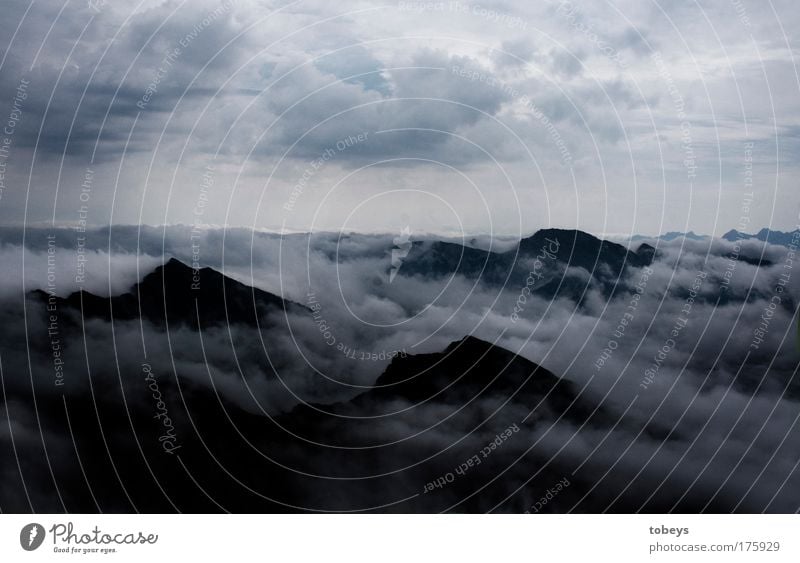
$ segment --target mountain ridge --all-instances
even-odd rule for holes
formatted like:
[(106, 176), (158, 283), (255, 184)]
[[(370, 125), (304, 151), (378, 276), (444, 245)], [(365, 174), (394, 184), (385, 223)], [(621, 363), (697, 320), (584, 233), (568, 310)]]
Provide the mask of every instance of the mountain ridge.
[(87, 318), (99, 318), (107, 321), (145, 319), (160, 327), (170, 324), (205, 328), (216, 325), (233, 324), (259, 325), (260, 321), (279, 311), (306, 309), (303, 306), (270, 293), (237, 281), (210, 267), (194, 268), (175, 258), (170, 258), (167, 262), (158, 266), (125, 293), (108, 297), (102, 297), (84, 290), (77, 291), (64, 298), (50, 295), (41, 289), (31, 292), (35, 298), (54, 304), (56, 308), (80, 312)]
[(755, 240), (788, 247), (792, 245), (797, 245), (800, 241), (800, 229), (787, 232), (772, 230), (768, 228), (763, 228), (755, 234), (749, 234), (733, 229), (725, 233), (721, 238), (733, 242), (741, 240)]

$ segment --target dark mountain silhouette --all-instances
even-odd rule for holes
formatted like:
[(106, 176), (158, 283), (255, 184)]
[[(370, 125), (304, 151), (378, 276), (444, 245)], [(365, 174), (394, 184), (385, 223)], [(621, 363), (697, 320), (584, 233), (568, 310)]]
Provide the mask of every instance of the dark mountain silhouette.
[(541, 252), (541, 248), (550, 248), (549, 241), (558, 241), (558, 260), (570, 266), (583, 268), (591, 272), (606, 265), (616, 277), (626, 265), (638, 267), (647, 265), (651, 263), (645, 258), (616, 243), (600, 239), (590, 234), (577, 230), (547, 229), (540, 231), (520, 242), (520, 253), (530, 256), (534, 256)]
[[(174, 325), (206, 328), (213, 325), (240, 324), (255, 326), (261, 321), (267, 322), (270, 315), (281, 313), (284, 309), (299, 310), (301, 306), (264, 291), (243, 284), (207, 267), (195, 269), (173, 258), (147, 275), (127, 293), (107, 298), (84, 291), (74, 293), (65, 298), (55, 298), (55, 305), (59, 311), (82, 312), (84, 318), (93, 318), (123, 320), (145, 319), (158, 326)], [(38, 290), (33, 293), (40, 299), (47, 300), (49, 296), (44, 291)]]
[[(560, 432), (611, 427), (617, 421), (568, 382), (514, 353), (468, 336), (440, 352), (395, 358), (372, 388), (349, 400), (330, 405), (306, 404), (273, 418), (225, 399), (211, 386), (187, 379), (180, 366), (152, 365), (150, 370), (158, 384), (160, 407), (153, 396), (153, 387), (143, 379), (138, 365), (117, 380), (109, 363), (91, 359), (91, 377), (73, 365), (71, 384), (84, 377), (92, 382), (92, 393), (38, 394), (42, 444), (49, 451), (49, 463), (42, 448), (19, 452), (25, 475), (40, 475), (41, 490), (51, 504), (39, 510), (62, 511), (55, 499), (62, 498), (68, 511), (102, 512), (268, 512), (373, 510), (380, 512), (498, 511), (519, 512), (527, 510), (554, 484), (568, 475), (571, 485), (547, 506), (546, 512), (565, 512), (582, 499), (579, 511), (603, 511), (618, 492), (607, 486), (590, 492), (594, 477), (591, 469), (572, 475), (580, 461), (552, 451), (552, 439), (563, 440), (563, 434), (552, 434), (552, 426), (560, 419)], [(155, 415), (160, 408), (169, 415), (178, 448), (171, 454), (164, 452), (160, 439), (166, 429)], [(610, 508), (625, 512), (643, 501), (633, 488)], [(652, 500), (643, 510), (661, 511), (675, 500), (668, 496)], [(699, 500), (692, 498), (678, 508), (692, 511)], [(28, 402), (32, 398), (15, 394), (8, 399)], [(53, 477), (35, 468), (51, 467)], [(550, 436), (551, 446), (535, 445)]]
[(644, 261), (651, 265), (656, 258), (657, 252), (656, 248), (646, 243), (641, 243), (635, 253)]
[(376, 382), (375, 389), (361, 397), (395, 396), (415, 402), (432, 400), (441, 395), (447, 398), (471, 398), (461, 394), (483, 390), (494, 391), (508, 396), (516, 392), (544, 395), (561, 385), (560, 391), (574, 397), (574, 393), (570, 386), (548, 371), (516, 355), (509, 355), (508, 351), (472, 336), (466, 336), (462, 340), (452, 343), (441, 353), (414, 355), (394, 360)]
[[(596, 287), (609, 297), (619, 287), (626, 267), (639, 267), (651, 264), (656, 254), (647, 247), (633, 253), (620, 244), (603, 240), (578, 230), (546, 229), (520, 241), (517, 248), (501, 253), (495, 253), (447, 242), (415, 242), (399, 271), (400, 275), (408, 276), (443, 277), (459, 274), (492, 286), (501, 285), (518, 288), (525, 285), (532, 272), (536, 272), (536, 281), (530, 289), (545, 298), (567, 297), (580, 303), (589, 288)], [(584, 275), (580, 274), (573, 269), (583, 269)]]
[[(591, 412), (580, 402), (573, 386), (545, 369), (507, 350), (468, 335), (462, 340), (451, 343), (443, 352), (396, 357), (376, 382), (373, 388), (348, 402), (329, 406), (311, 405), (297, 407), (286, 420), (294, 424), (308, 425), (311, 420), (316, 433), (326, 417), (318, 414), (323, 411), (347, 418), (382, 417), (398, 411), (398, 401), (412, 406), (408, 423), (413, 425), (414, 405), (436, 405), (439, 413), (451, 409), (451, 422), (462, 421), (458, 427), (479, 423), (480, 419), (473, 410), (461, 408), (473, 402), (512, 402), (537, 408), (539, 416), (546, 411), (551, 415), (565, 416), (577, 423), (585, 422)], [(397, 423), (398, 417), (393, 414), (392, 424)], [(322, 435), (331, 435), (330, 429), (326, 429)], [(369, 420), (367, 424), (374, 425), (375, 420)], [(598, 410), (597, 419), (603, 414)], [(360, 432), (348, 432), (349, 436)], [(349, 424), (358, 425), (350, 419)]]
[[(219, 512), (279, 512), (301, 510), (346, 511), (373, 508), (378, 511), (433, 512), (449, 509), (481, 513), (499, 503), (503, 512), (527, 510), (530, 496), (561, 478), (566, 470), (561, 460), (551, 460), (552, 467), (541, 467), (551, 458), (546, 451), (528, 451), (536, 436), (562, 415), (577, 424), (590, 419), (591, 409), (581, 404), (575, 389), (546, 370), (501, 348), (468, 336), (439, 353), (396, 358), (372, 388), (349, 401), (328, 405), (303, 405), (274, 418), (223, 400), (209, 385), (191, 384), (178, 369), (174, 378), (168, 365), (151, 366), (161, 399), (176, 433), (178, 449), (171, 455), (164, 452), (158, 439), (165, 431), (155, 414), (151, 388), (139, 377), (125, 377), (116, 384), (114, 377), (104, 377), (113, 367), (99, 363), (92, 365), (93, 393), (37, 396), (41, 417), (41, 431), (59, 491), (68, 511)], [(424, 492), (427, 484), (451, 472), (477, 454), (482, 463), (441, 490)], [(543, 469), (524, 494), (504, 501), (512, 486), (518, 487), (538, 468)], [(42, 449), (22, 455), (24, 465), (47, 467)], [(575, 500), (582, 489), (576, 485), (561, 501)], [(42, 486), (46, 493), (53, 481), (42, 475)], [(503, 479), (492, 481), (505, 468), (512, 469)], [(74, 448), (60, 449), (57, 443), (74, 443)], [(489, 446), (501, 433), (500, 446)], [(88, 377), (75, 371), (71, 378)]]

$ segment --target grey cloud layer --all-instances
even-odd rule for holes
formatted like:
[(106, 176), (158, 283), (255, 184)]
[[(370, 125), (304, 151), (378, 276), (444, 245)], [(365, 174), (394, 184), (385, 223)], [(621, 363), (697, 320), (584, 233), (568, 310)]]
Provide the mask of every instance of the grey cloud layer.
[[(397, 187), (398, 177), (415, 172), (414, 183), (454, 203), (465, 188), (454, 174), (439, 175), (426, 158), (454, 166), (487, 191), (505, 222), (521, 211), (527, 231), (547, 223), (607, 232), (691, 228), (705, 232), (735, 226), (741, 183), (743, 141), (756, 142), (757, 205), (753, 221), (778, 228), (794, 228), (797, 203), (789, 187), (796, 176), (797, 81), (789, 48), (794, 16), (790, 4), (776, 4), (776, 15), (745, 4), (741, 14), (727, 2), (714, 3), (701, 13), (696, 5), (580, 7), (567, 2), (528, 6), (492, 3), (435, 9), (410, 2), (378, 7), (352, 2), (334, 10), (313, 1), (272, 9), (250, 2), (206, 2), (91, 6), (12, 5), (0, 25), (9, 42), (0, 71), (0, 95), (5, 115), (21, 78), (32, 82), (13, 136), (1, 219), (20, 222), (28, 198), (27, 219), (74, 221), (74, 204), (85, 167), (97, 167), (90, 222), (97, 224), (128, 222), (169, 223), (190, 222), (197, 179), (210, 161), (216, 161), (220, 183), (214, 212), (203, 218), (210, 223), (280, 228), (309, 229), (311, 212), (331, 185), (359, 166), (400, 157), (403, 162), (357, 173), (338, 200), (323, 204), (332, 216), (323, 228), (337, 229), (353, 201)], [(370, 132), (370, 140), (341, 152), (310, 186), (301, 203), (304, 211), (288, 216), (275, 204), (253, 213), (252, 202), (264, 193), (268, 202), (284, 201), (307, 164), (347, 135)], [(467, 232), (486, 232), (486, 217), (463, 216)], [(690, 187), (685, 161), (690, 149), (697, 163), (697, 181)], [(364, 229), (378, 230), (391, 216), (380, 208)], [(503, 185), (504, 173), (514, 180), (523, 207)], [(435, 230), (436, 222), (418, 216), (419, 230)], [(653, 54), (659, 52), (668, 76), (654, 64)], [(459, 76), (453, 68), (469, 69), (469, 76)], [(572, 168), (565, 165), (564, 150), (570, 153)]]

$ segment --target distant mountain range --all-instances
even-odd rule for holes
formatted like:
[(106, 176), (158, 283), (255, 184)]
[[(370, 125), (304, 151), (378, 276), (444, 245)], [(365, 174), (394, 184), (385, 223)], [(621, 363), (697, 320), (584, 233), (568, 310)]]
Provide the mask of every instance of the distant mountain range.
[[(658, 259), (657, 248), (643, 241), (633, 250), (612, 241), (599, 239), (592, 235), (578, 230), (544, 229), (521, 241), (516, 247), (504, 252), (490, 252), (449, 242), (435, 241), (422, 241), (414, 242), (399, 272), (399, 276), (419, 276), (427, 278), (443, 278), (457, 274), (490, 286), (504, 286), (514, 288), (529, 287), (532, 292), (545, 299), (567, 298), (581, 306), (591, 290), (599, 290), (607, 299), (619, 292), (630, 291), (626, 269), (648, 266)], [(736, 260), (766, 267), (771, 263), (767, 260), (739, 253)], [(697, 241), (703, 237), (690, 233)], [(664, 236), (683, 236), (676, 233), (670, 233)], [(731, 296), (720, 296), (723, 302)]]
[[(747, 234), (733, 229), (722, 235), (722, 239), (730, 241), (745, 240), (757, 240), (777, 245), (788, 246), (791, 244), (797, 245), (800, 240), (800, 230), (785, 232), (763, 228), (755, 234)], [(659, 240), (666, 241), (672, 241), (680, 238), (684, 238), (688, 240), (709, 240), (713, 238), (708, 235), (699, 235), (691, 231), (686, 233), (678, 232), (668, 232), (658, 236), (636, 235), (629, 238), (630, 242), (653, 241)]]
[(708, 235), (699, 235), (691, 231), (685, 233), (672, 231), (663, 234), (659, 236), (635, 235), (630, 238), (630, 242), (637, 242), (647, 240), (656, 240), (671, 241), (682, 237), (691, 240), (706, 240), (710, 238)]
[[(656, 248), (643, 241), (633, 251), (621, 244), (602, 239), (578, 230), (542, 229), (504, 252), (495, 252), (451, 242), (432, 240), (410, 242), (399, 256), (387, 255), (385, 249), (375, 249), (375, 258), (387, 257), (386, 277), (390, 279), (416, 277), (444, 280), (456, 274), (489, 287), (527, 288), (544, 299), (568, 298), (580, 306), (593, 289), (599, 291), (608, 299), (618, 292), (628, 291), (626, 269), (648, 266), (658, 259)], [(268, 313), (299, 312), (307, 308), (265, 291), (247, 286), (207, 267), (194, 269), (173, 258), (146, 276), (127, 293), (106, 299), (84, 291), (74, 293), (65, 298), (52, 298), (60, 309), (82, 312), (83, 318), (127, 320), (146, 319), (159, 327), (182, 324), (192, 328), (231, 324), (242, 324), (255, 327), (278, 317)], [(769, 265), (768, 261), (739, 254), (737, 259), (752, 264)], [(664, 240), (677, 238), (680, 233), (668, 233), (662, 236)], [(37, 293), (41, 300), (49, 299), (40, 289)], [(772, 232), (771, 241), (779, 240), (776, 232)], [(690, 237), (698, 240), (702, 237), (689, 232)], [(343, 260), (334, 253), (330, 260)]]
[(788, 247), (793, 244), (796, 245), (800, 242), (800, 230), (788, 232), (776, 231), (764, 228), (755, 234), (749, 234), (740, 232), (734, 229), (729, 231), (722, 236), (722, 238), (729, 241), (746, 240), (754, 239), (769, 243)]

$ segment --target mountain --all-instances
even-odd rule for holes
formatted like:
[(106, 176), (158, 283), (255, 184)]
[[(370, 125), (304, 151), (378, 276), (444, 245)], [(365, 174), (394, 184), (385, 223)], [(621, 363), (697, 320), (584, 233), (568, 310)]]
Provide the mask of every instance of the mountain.
[[(75, 292), (65, 298), (55, 297), (54, 302), (58, 310), (66, 310), (82, 314), (84, 318), (99, 318), (107, 321), (146, 319), (157, 326), (184, 325), (194, 328), (229, 324), (242, 324), (254, 327), (261, 321), (285, 310), (300, 310), (302, 306), (256, 288), (250, 287), (209, 268), (195, 269), (173, 258), (148, 274), (127, 293), (109, 298), (101, 297), (85, 291)], [(38, 290), (33, 293), (41, 300), (47, 301), (49, 297), (45, 291)]]
[[(398, 402), (416, 405), (436, 406), (438, 412), (452, 411), (446, 417), (452, 423), (462, 419), (465, 425), (478, 424), (481, 419), (463, 406), (475, 401), (501, 402), (509, 400), (537, 408), (539, 416), (546, 411), (551, 415), (564, 416), (577, 423), (582, 423), (590, 417), (591, 409), (583, 408), (573, 385), (534, 363), (503, 348), (468, 335), (459, 341), (453, 342), (442, 352), (395, 357), (370, 390), (347, 402), (326, 407), (315, 405), (297, 407), (287, 418), (306, 426), (312, 420), (317, 433), (322, 423), (318, 413), (325, 411), (344, 418), (336, 424), (359, 424), (354, 419), (380, 417), (397, 411)], [(337, 433), (327, 429), (321, 434), (329, 436)], [(394, 405), (389, 412), (385, 410), (388, 404)], [(415, 415), (411, 412), (410, 424)], [(597, 418), (603, 414), (598, 409)], [(359, 432), (347, 432), (355, 436)]]
[(533, 291), (546, 298), (566, 297), (580, 303), (593, 286), (609, 297), (620, 285), (620, 281), (626, 268), (649, 265), (656, 256), (652, 247), (642, 247), (634, 253), (620, 244), (598, 238), (579, 230), (544, 229), (520, 241), (516, 248), (500, 253), (490, 252), (449, 242), (427, 241), (413, 243), (399, 271), (399, 275), (443, 278), (458, 274), (491, 286), (502, 286), (518, 288), (528, 285)]
[(680, 238), (684, 238), (688, 240), (706, 240), (710, 238), (708, 235), (699, 235), (691, 231), (685, 233), (672, 231), (658, 236), (639, 235), (635, 235), (630, 238), (630, 242), (635, 242), (649, 240), (655, 240), (672, 241)]
[(734, 229), (730, 230), (721, 237), (724, 239), (733, 242), (740, 240), (749, 240), (754, 239), (773, 244), (789, 247), (792, 245), (797, 246), (800, 242), (800, 229), (789, 232), (775, 231), (767, 228), (763, 228), (757, 234), (749, 234), (740, 232)]
[[(563, 478), (571, 467), (544, 449), (531, 449), (531, 444), (559, 418), (569, 424), (614, 424), (599, 408), (596, 413), (571, 384), (507, 350), (468, 336), (440, 352), (395, 358), (373, 387), (348, 401), (331, 404), (307, 404), (273, 417), (225, 400), (213, 386), (224, 384), (221, 378), (198, 384), (177, 362), (173, 378), (170, 365), (149, 365), (150, 380), (137, 375), (138, 365), (118, 379), (109, 362), (91, 361), (92, 393), (37, 394), (41, 443), (51, 454), (48, 462), (41, 447), (18, 452), (26, 475), (38, 475), (45, 466), (54, 478), (39, 478), (44, 495), (57, 483), (58, 491), (36, 505), (60, 512), (56, 499), (63, 498), (66, 511), (102, 512), (272, 512), (373, 510), (380, 512), (437, 512), (445, 510), (483, 512), (500, 503), (500, 510), (520, 512), (530, 507), (529, 491), (505, 501), (512, 487), (526, 486), (535, 492)], [(590, 488), (574, 478), (572, 486), (550, 510), (573, 503)], [(166, 425), (156, 415), (166, 413), (175, 438), (169, 442), (171, 453), (161, 447)], [(70, 378), (86, 377), (76, 364)], [(21, 395), (9, 397), (12, 401), (32, 399)], [(440, 479), (447, 487), (429, 485)]]
[[(344, 363), (326, 375), (316, 371), (286, 345), (291, 340), (276, 327), (261, 343), (254, 325), (253, 301), (269, 315), (280, 306), (299, 307), (204, 269), (200, 273), (202, 289), (192, 289), (194, 270), (171, 260), (123, 295), (106, 298), (84, 294), (58, 301), (61, 307), (74, 308), (83, 296), (85, 313), (105, 320), (135, 316), (140, 298), (148, 320), (193, 325), (192, 311), (201, 310), (200, 324), (240, 319), (239, 327), (220, 341), (218, 331), (171, 331), (169, 344), (161, 330), (134, 330), (105, 322), (59, 329), (56, 349), (52, 332), (32, 339), (28, 357), (44, 358), (32, 367), (30, 383), (3, 389), (5, 405), (36, 404), (35, 440), (0, 443), (0, 465), (7, 490), (25, 490), (19, 474), (38, 483), (32, 504), (21, 494), (4, 507), (10, 511), (85, 512), (254, 512), (347, 511), (406, 512), (523, 512), (567, 475), (571, 484), (541, 511), (562, 512), (579, 504), (579, 511), (695, 511), (711, 500), (708, 510), (730, 509), (722, 501), (694, 494), (676, 507), (668, 491), (646, 500), (650, 487), (621, 490), (627, 479), (596, 486), (599, 466), (584, 455), (611, 429), (666, 439), (665, 429), (635, 426), (586, 390), (511, 351), (468, 335), (438, 352), (396, 356), (370, 387), (353, 387), (346, 399), (304, 401), (292, 391), (291, 381), (341, 377)], [(65, 365), (63, 383), (52, 384), (55, 358)], [(607, 260), (630, 257), (613, 246), (599, 252)], [(264, 408), (278, 396), (294, 399), (285, 409)], [(230, 303), (227, 312), (218, 301), (222, 295)], [(281, 354), (292, 361), (277, 369)]]
[(443, 352), (395, 358), (383, 374), (378, 378), (373, 389), (360, 397), (401, 397), (411, 402), (431, 401), (450, 402), (471, 398), (477, 392), (486, 391), (508, 396), (518, 393), (525, 395), (529, 393), (540, 398), (552, 392), (556, 397), (574, 400), (575, 392), (571, 385), (539, 366), (511, 353), (507, 350), (472, 336), (466, 336), (461, 340), (450, 343)]
[(568, 266), (579, 267), (591, 272), (603, 266), (609, 267), (614, 275), (619, 275), (627, 265), (639, 267), (651, 264), (647, 258), (629, 250), (622, 245), (610, 241), (602, 240), (590, 234), (577, 230), (548, 229), (538, 231), (532, 236), (522, 240), (519, 246), (520, 255), (535, 256), (542, 253), (543, 249), (552, 250), (551, 241), (556, 241), (558, 249), (555, 253), (558, 260)]
[(640, 258), (650, 264), (656, 259), (657, 249), (651, 245), (647, 243), (641, 243), (637, 248), (635, 252)]

